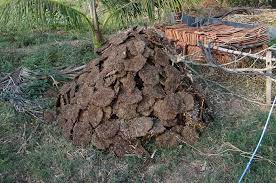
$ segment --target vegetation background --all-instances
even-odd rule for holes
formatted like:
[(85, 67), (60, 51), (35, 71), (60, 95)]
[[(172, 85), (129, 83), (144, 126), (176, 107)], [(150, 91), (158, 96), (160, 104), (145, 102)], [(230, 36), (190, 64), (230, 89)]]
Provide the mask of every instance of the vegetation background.
[[(0, 182), (233, 182), (237, 181), (244, 168), (261, 132), (267, 113), (257, 106), (225, 93), (225, 91), (217, 86), (209, 86), (201, 84), (212, 107), (214, 120), (202, 134), (200, 141), (194, 146), (184, 145), (171, 149), (159, 149), (152, 143), (148, 143), (148, 149), (152, 152), (156, 151), (155, 155), (151, 160), (130, 156), (120, 160), (111, 155), (91, 147), (83, 149), (74, 146), (63, 138), (56, 124), (45, 124), (35, 120), (29, 116), (16, 112), (13, 107), (4, 101), (0, 102)], [(200, 0), (91, 0), (0, 0), (0, 75), (10, 72), (19, 67), (24, 67), (48, 75), (53, 74), (53, 68), (84, 64), (90, 61), (97, 56), (94, 52), (95, 47), (100, 46), (104, 40), (111, 34), (132, 25), (149, 25), (163, 21), (168, 12), (183, 9), (188, 12), (195, 11), (199, 13), (205, 11)], [(276, 182), (276, 120), (274, 116), (264, 142), (259, 152), (259, 157), (254, 163), (249, 173), (246, 177), (245, 182)], [(237, 93), (256, 98), (263, 98), (264, 81), (260, 78), (237, 77), (226, 75), (222, 78), (219, 73), (215, 72), (211, 74), (205, 73), (205, 77), (212, 79)], [(46, 102), (49, 106), (53, 106), (53, 93), (56, 89), (50, 80), (37, 80), (25, 89), (30, 99)], [(256, 7), (266, 4), (266, 1), (252, 0), (225, 0), (219, 2), (219, 6), (226, 8), (230, 6), (252, 6)]]

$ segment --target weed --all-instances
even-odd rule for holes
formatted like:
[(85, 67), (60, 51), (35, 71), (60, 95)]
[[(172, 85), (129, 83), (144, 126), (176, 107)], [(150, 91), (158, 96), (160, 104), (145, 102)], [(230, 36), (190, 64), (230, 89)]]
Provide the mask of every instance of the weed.
[[(81, 41), (71, 42), (71, 40), (77, 38), (77, 36), (67, 35), (58, 35), (42, 33), (37, 35), (25, 35), (23, 36), (19, 35), (11, 42), (9, 46), (4, 49), (6, 51), (1, 51), (0, 47), (0, 73), (2, 72), (6, 73), (11, 72), (17, 68), (22, 66), (46, 76), (56, 76), (55, 70), (53, 68), (57, 69), (59, 67), (65, 67), (84, 64), (88, 62), (95, 57), (93, 49), (90, 42), (85, 41)], [(52, 85), (52, 81), (45, 79), (47, 80), (37, 80), (32, 83), (26, 87), (25, 92), (32, 98), (40, 96), (44, 94)], [(29, 39), (32, 43), (27, 46), (34, 44), (38, 44), (43, 43), (43, 45), (31, 47), (20, 49), (13, 49), (13, 46), (17, 44), (23, 44), (24, 47), (25, 41), (29, 43)], [(59, 40), (62, 42), (58, 44), (45, 44), (44, 41), (53, 41), (55, 40)], [(0, 41), (11, 41), (11, 39), (4, 39)]]
[[(52, 125), (39, 123), (31, 118), (16, 112), (7, 104), (0, 103), (0, 182), (21, 182), (25, 181), (34, 182), (133, 182), (236, 182), (247, 164), (249, 154), (242, 154), (246, 152), (251, 153), (257, 142), (267, 116), (267, 112), (261, 112), (259, 108), (254, 108), (239, 101), (244, 106), (240, 110), (227, 105), (232, 100), (221, 97), (219, 102), (211, 104), (217, 107), (214, 120), (203, 133), (198, 143), (192, 146), (182, 145), (172, 149), (161, 149), (155, 146), (153, 142), (148, 142), (146, 146), (151, 153), (157, 150), (154, 158), (149, 161), (142, 158), (131, 156), (119, 159), (105, 152), (97, 150), (93, 147), (81, 148), (73, 146), (70, 142), (62, 136), (59, 127)], [(94, 56), (89, 45), (85, 44), (77, 47), (65, 45), (61, 46), (50, 45), (29, 54), (19, 55), (0, 52), (0, 72), (8, 72), (21, 65), (32, 69), (40, 69), (44, 72), (50, 74), (52, 67), (67, 66), (73, 64), (79, 64), (89, 62)], [(276, 167), (266, 160), (276, 161), (276, 121), (275, 117), (271, 120), (268, 132), (258, 154), (265, 158), (254, 161), (250, 171), (244, 182), (276, 182)], [(29, 86), (29, 95), (36, 97), (46, 91), (50, 84), (46, 81), (41, 83), (38, 81)], [(250, 83), (251, 90), (259, 86)], [(235, 83), (232, 79), (228, 84), (234, 87)], [(212, 97), (207, 99), (211, 101)], [(233, 149), (234, 145), (237, 149)]]
[(276, 45), (276, 39), (274, 39), (269, 42), (269, 46)]
[[(238, 114), (226, 117), (216, 116), (216, 119), (202, 135), (199, 142), (192, 147), (184, 145), (171, 149), (160, 149), (151, 144), (151, 149), (158, 149), (153, 160), (149, 164), (142, 158), (130, 156), (120, 160), (103, 152), (96, 150), (92, 147), (81, 149), (73, 146), (70, 142), (63, 138), (58, 128), (51, 125), (41, 124), (25, 147), (23, 152), (17, 153), (18, 150), (35, 128), (37, 123), (30, 118), (16, 113), (8, 105), (0, 104), (0, 133), (0, 141), (1, 145), (0, 160), (0, 170), (3, 182), (13, 182), (21, 178), (39, 181), (50, 182), (64, 182), (73, 181), (78, 182), (82, 181), (87, 182), (103, 181), (120, 182), (161, 182), (165, 181), (176, 182), (182, 180), (190, 182), (196, 181), (201, 182), (235, 182), (241, 174), (247, 163), (249, 154), (245, 158), (240, 151), (235, 151), (224, 144), (229, 143), (243, 151), (250, 153), (254, 149), (263, 127), (267, 114), (259, 111), (253, 110), (247, 114)], [(255, 161), (249, 173), (246, 177), (245, 182), (274, 182), (276, 171), (275, 166), (264, 159), (260, 159)], [(263, 157), (274, 161), (276, 160), (275, 151), (275, 142), (276, 120), (274, 117), (270, 124), (268, 133), (258, 154)]]

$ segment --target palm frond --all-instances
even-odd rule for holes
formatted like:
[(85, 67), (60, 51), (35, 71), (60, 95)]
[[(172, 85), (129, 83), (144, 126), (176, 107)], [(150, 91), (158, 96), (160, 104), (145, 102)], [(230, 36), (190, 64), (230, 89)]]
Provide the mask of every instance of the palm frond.
[(13, 72), (1, 78), (0, 79), (0, 101), (5, 101), (10, 103), (14, 108), (17, 112), (29, 114), (30, 115), (41, 121), (43, 121), (43, 108), (38, 104), (40, 103), (32, 101), (27, 98), (22, 90), (24, 86), (29, 81), (27, 81), (31, 74), (31, 73), (28, 69), (22, 68), (18, 68), (20, 69), (17, 69)]
[(167, 12), (180, 11), (184, 8), (182, 7), (192, 6), (202, 0), (101, 0), (103, 6), (106, 11), (104, 11), (105, 20), (103, 25), (111, 24), (114, 25), (122, 26), (130, 24), (139, 19), (147, 17), (149, 21), (154, 22), (158, 16), (159, 19), (162, 14), (166, 14)]
[(66, 81), (71, 80), (80, 74), (85, 69), (86, 65), (81, 65), (76, 67), (60, 68), (54, 68), (49, 71), (41, 70), (43, 69), (30, 70), (26, 68), (21, 67), (10, 73), (0, 73), (0, 101), (7, 102), (18, 112), (27, 114), (32, 116), (36, 119), (40, 121), (44, 121), (42, 112), (49, 108), (47, 104), (49, 99), (38, 98), (36, 99), (31, 98), (28, 93), (31, 88), (36, 85), (37, 81), (43, 81), (45, 82), (49, 80), (55, 84)]
[(142, 16), (143, 12), (141, 5), (142, 4), (138, 1), (126, 0), (102, 0), (101, 2), (103, 5), (105, 11), (104, 12), (105, 19), (103, 25), (110, 24), (116, 26), (116, 24), (119, 26), (123, 26), (132, 22), (133, 20), (138, 18)]
[(0, 3), (0, 23), (3, 25), (11, 24), (18, 25), (23, 24), (27, 24), (27, 26), (32, 27), (36, 25), (40, 25), (47, 26), (55, 24), (59, 24), (74, 28), (80, 29), (85, 26), (89, 25), (90, 26), (92, 25), (90, 20), (86, 16), (86, 15), (79, 11), (64, 3), (53, 0), (7, 0), (3, 3)]

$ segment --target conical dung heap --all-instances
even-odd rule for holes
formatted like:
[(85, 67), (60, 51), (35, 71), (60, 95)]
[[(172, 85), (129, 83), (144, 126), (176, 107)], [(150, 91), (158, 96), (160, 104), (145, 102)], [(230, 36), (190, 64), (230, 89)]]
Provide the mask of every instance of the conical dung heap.
[(188, 76), (184, 64), (175, 64), (173, 67), (167, 49), (164, 45), (165, 40), (154, 31), (141, 28), (132, 28), (111, 38), (105, 46), (99, 50), (100, 57), (90, 62), (86, 67), (83, 73), (78, 76), (72, 82), (67, 84), (61, 89), (57, 103), (58, 111), (58, 122), (65, 137), (71, 139), (75, 145), (81, 146), (85, 146), (91, 143), (97, 148), (110, 151), (121, 157), (127, 154), (146, 155), (149, 153), (142, 144), (153, 138), (157, 145), (170, 147), (182, 143), (193, 143), (197, 141), (198, 137), (198, 130), (205, 126), (203, 117), (205, 113), (205, 98), (194, 89), (194, 85)]

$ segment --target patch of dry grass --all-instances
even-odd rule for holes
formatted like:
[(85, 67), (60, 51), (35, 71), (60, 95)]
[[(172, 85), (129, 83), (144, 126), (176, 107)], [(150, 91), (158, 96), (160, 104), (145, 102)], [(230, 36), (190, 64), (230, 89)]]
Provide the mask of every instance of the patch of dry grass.
[[(0, 182), (14, 182), (18, 181), (41, 182), (164, 182), (236, 182), (248, 160), (249, 154), (255, 147), (266, 118), (267, 112), (256, 106), (230, 94), (224, 89), (214, 84), (197, 80), (202, 84), (201, 88), (206, 94), (214, 119), (202, 134), (198, 143), (192, 146), (184, 144), (172, 149), (158, 149), (152, 141), (147, 144), (147, 148), (152, 152), (156, 152), (152, 159), (148, 159), (129, 156), (122, 159), (118, 159), (111, 155), (91, 147), (81, 149), (73, 146), (70, 142), (63, 138), (58, 127), (54, 125), (40, 124), (29, 117), (15, 112), (10, 106), (4, 103), (0, 103)], [(276, 169), (274, 163), (276, 159), (276, 119), (274, 116), (263, 144), (258, 154), (260, 157), (254, 163), (244, 182), (276, 182)], [(204, 78), (215, 81), (237, 94), (256, 100), (263, 100), (264, 84), (262, 79), (258, 79), (223, 75), (216, 72), (208, 72), (202, 71)]]

